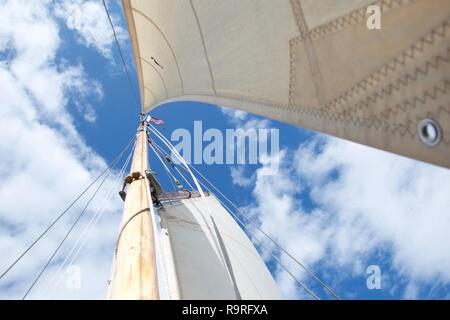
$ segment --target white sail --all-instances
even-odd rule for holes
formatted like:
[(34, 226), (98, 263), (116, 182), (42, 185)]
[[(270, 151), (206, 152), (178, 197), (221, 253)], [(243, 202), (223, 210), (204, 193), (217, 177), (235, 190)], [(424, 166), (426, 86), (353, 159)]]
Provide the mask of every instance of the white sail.
[[(328, 134), (450, 168), (450, 92), (449, 88), (450, 0), (167, 0), (122, 0), (135, 56), (144, 112), (166, 102), (185, 100), (202, 101), (235, 108), (283, 121)], [(377, 9), (367, 12), (370, 4), (378, 5), (381, 30), (371, 30), (376, 23), (368, 20), (373, 13), (377, 19)]]
[(164, 202), (164, 207), (158, 210), (158, 214), (161, 220), (161, 230), (159, 237), (160, 252), (164, 267), (158, 270), (159, 285), (166, 293), (167, 299), (280, 299), (280, 293), (269, 271), (252, 243), (234, 220), (213, 195), (209, 195), (204, 198), (200, 197)]

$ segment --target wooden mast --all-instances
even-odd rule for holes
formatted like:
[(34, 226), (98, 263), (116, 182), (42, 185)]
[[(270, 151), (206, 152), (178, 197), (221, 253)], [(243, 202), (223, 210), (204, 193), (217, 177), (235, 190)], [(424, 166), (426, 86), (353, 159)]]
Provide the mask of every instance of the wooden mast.
[(147, 189), (148, 185), (145, 180), (145, 173), (148, 168), (147, 149), (147, 138), (143, 121), (137, 133), (135, 150), (133, 156), (130, 176), (125, 179), (129, 182), (124, 205), (123, 216), (119, 236), (117, 240), (115, 266), (110, 291), (109, 299), (159, 299), (158, 293), (154, 239), (152, 220), (150, 214), (150, 208), (152, 202), (148, 195), (150, 194)]

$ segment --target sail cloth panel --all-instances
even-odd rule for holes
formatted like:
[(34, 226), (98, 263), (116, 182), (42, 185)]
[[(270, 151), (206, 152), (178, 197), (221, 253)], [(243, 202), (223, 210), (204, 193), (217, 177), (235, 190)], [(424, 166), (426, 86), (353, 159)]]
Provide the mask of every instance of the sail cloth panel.
[(165, 282), (159, 285), (164, 285), (169, 299), (280, 299), (280, 293), (271, 275), (254, 246), (242, 230), (214, 196), (211, 195), (205, 198), (193, 198), (165, 203), (163, 208), (157, 210), (161, 220), (160, 246), (161, 244), (165, 268), (163, 269)]
[[(381, 149), (450, 168), (450, 65), (450, 0), (347, 0), (343, 1), (323, 0), (122, 0), (128, 24), (135, 56), (144, 111), (148, 111), (166, 102), (188, 100), (200, 101), (234, 108), (286, 122)], [(426, 117), (437, 121), (442, 129), (443, 137), (440, 143), (430, 148), (419, 140), (417, 124)], [(382, 30), (369, 30), (366, 25), (368, 4), (379, 4), (381, 11)]]

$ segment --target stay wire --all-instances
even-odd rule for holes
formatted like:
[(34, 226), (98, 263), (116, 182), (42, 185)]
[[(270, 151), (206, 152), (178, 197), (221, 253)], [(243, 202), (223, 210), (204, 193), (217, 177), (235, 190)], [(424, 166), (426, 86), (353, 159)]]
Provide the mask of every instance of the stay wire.
[[(263, 230), (255, 223), (245, 214), (227, 197), (213, 184), (197, 169), (193, 165), (188, 165), (193, 169), (225, 199), (243, 216), (247, 218), (250, 222), (252, 224), (276, 246), (279, 248), (288, 256), (310, 275), (325, 289), (333, 296), (339, 300), (343, 299), (338, 295), (327, 285), (313, 272), (302, 263), (289, 252), (269, 235)], [(153, 130), (158, 130), (152, 126)], [(182, 166), (185, 171), (186, 169)]]
[(177, 180), (167, 167), (154, 147), (152, 143), (149, 143), (150, 146), (152, 150), (155, 154), (158, 159), (161, 163), (174, 189), (174, 191), (178, 191), (177, 190), (176, 182)]
[(40, 240), (66, 213), (70, 210), (73, 206), (92, 186), (111, 168), (117, 163), (129, 147), (134, 140), (135, 139), (134, 135), (127, 145), (113, 161), (78, 195), (60, 215), (56, 217), (44, 231), (24, 250), (8, 267), (4, 270), (0, 276), (0, 280), (28, 253)]
[[(312, 291), (301, 281), (276, 257), (273, 254), (270, 249), (267, 248), (260, 240), (255, 237), (254, 238), (260, 242), (262, 247), (266, 249), (268, 252), (279, 265), (287, 272), (288, 272), (299, 285), (315, 299), (320, 300), (320, 298)], [(251, 230), (248, 229), (243, 221), (233, 214), (229, 208), (224, 205), (230, 213), (242, 226), (245, 229), (251, 234), (252, 234)], [(173, 152), (174, 151), (174, 147), (167, 143), (166, 144), (166, 146), (170, 149), (171, 147)], [(151, 130), (157, 135), (161, 135), (155, 128), (152, 128), (156, 131)], [(159, 136), (159, 137), (163, 143), (164, 142), (163, 137)], [(190, 175), (191, 174), (194, 180), (196, 180), (191, 171)], [(200, 193), (201, 189), (199, 185), (197, 185)], [(198, 184), (203, 184), (200, 180)], [(203, 193), (201, 197), (204, 197)], [(184, 165), (188, 166), (187, 164)], [(210, 184), (214, 187), (211, 183)], [(182, 160), (181, 157), (180, 160)]]
[(257, 229), (265, 236), (274, 244), (309, 274), (321, 285), (332, 295), (338, 300), (342, 300), (342, 298), (336, 294), (336, 293), (308, 268), (296, 258), (289, 252), (280, 244), (276, 241), (255, 223), (245, 214), (227, 197), (213, 184), (200, 172), (195, 167), (191, 165), (191, 167), (223, 197), (244, 217), (246, 217), (253, 226)]
[[(96, 224), (100, 216), (102, 215), (107, 203), (110, 199), (120, 179), (125, 171), (127, 167), (134, 149), (136, 142), (135, 142), (132, 148), (130, 153), (115, 180), (113, 183), (109, 192), (103, 201), (103, 205), (93, 217), (92, 217), (87, 226), (81, 234), (77, 241), (65, 258), (58, 269), (53, 277), (48, 281), (47, 285), (44, 290), (44, 292), (50, 292), (49, 297), (56, 288), (60, 281), (60, 277), (58, 276), (63, 269), (64, 269), (66, 265), (71, 265), (78, 255), (80, 251), (90, 234), (93, 228), (92, 224)], [(66, 262), (71, 259), (69, 263)], [(52, 288), (50, 289), (50, 285)]]
[(115, 29), (106, 3), (105, 0), (103, 0), (103, 5), (106, 13), (113, 32), (114, 37), (116, 45), (118, 49), (124, 69), (126, 74), (132, 95), (135, 102), (139, 109), (139, 103), (132, 83), (131, 79), (124, 57), (123, 52), (120, 46)]
[(32, 283), (22, 298), (24, 301), (28, 295), (34, 287), (42, 275), (48, 267), (53, 260), (57, 253), (78, 223), (79, 221), (85, 213), (90, 204), (97, 194), (112, 171), (110, 169), (97, 188), (89, 199), (81, 212), (72, 224), (59, 244), (53, 252), (51, 256), (46, 263)]
[(281, 267), (300, 285), (303, 289), (315, 299), (317, 300), (321, 300), (308, 286), (294, 275), (294, 273), (289, 270), (286, 265), (281, 262), (272, 252), (272, 250), (265, 245), (262, 240), (258, 239), (252, 232), (238, 216), (227, 206), (219, 199), (219, 201), (225, 208), (239, 223), (243, 228), (249, 232), (253, 239), (257, 241), (258, 243), (275, 261)]
[[(171, 166), (181, 177), (191, 189), (192, 190), (194, 190), (194, 188), (187, 178), (180, 172), (175, 164), (174, 164), (172, 160), (170, 163)], [(168, 158), (171, 159), (171, 158), (159, 145), (155, 143), (154, 146), (157, 151), (166, 159)]]
[(70, 266), (76, 259), (78, 257), (81, 250), (87, 241), (94, 228), (95, 224), (96, 225), (103, 214), (105, 210), (106, 206), (107, 203), (113, 194), (114, 193), (114, 189), (117, 184), (118, 180), (120, 180), (120, 178), (124, 173), (131, 159), (132, 153), (133, 152), (131, 152), (126, 161), (118, 176), (118, 179), (113, 182), (113, 186), (112, 190), (108, 196), (107, 197), (107, 201), (104, 202), (104, 206), (103, 207), (96, 216), (95, 219), (91, 225), (90, 228), (86, 234), (86, 235), (77, 250), (69, 263)]
[[(150, 144), (154, 152), (163, 164), (167, 171), (169, 171), (169, 170), (165, 165), (162, 159), (163, 158), (165, 158), (167, 162), (171, 165), (171, 166), (186, 183), (192, 191), (194, 189), (192, 185), (189, 181), (178, 169), (173, 162), (172, 162), (167, 161), (167, 157), (168, 158), (171, 159), (171, 157), (159, 146), (155, 143), (150, 143)], [(175, 177), (176, 176), (171, 173), (171, 176)], [(157, 151), (160, 155), (156, 154)]]

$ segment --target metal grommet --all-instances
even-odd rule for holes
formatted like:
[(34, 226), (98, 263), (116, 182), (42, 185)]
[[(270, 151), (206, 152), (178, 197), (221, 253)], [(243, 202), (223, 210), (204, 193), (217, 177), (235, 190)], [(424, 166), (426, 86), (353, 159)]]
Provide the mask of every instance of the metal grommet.
[(424, 119), (418, 123), (418, 132), (420, 140), (426, 145), (429, 146), (434, 146), (438, 144), (441, 140), (442, 138), (442, 130), (438, 122), (430, 118), (425, 118), (427, 119)]

